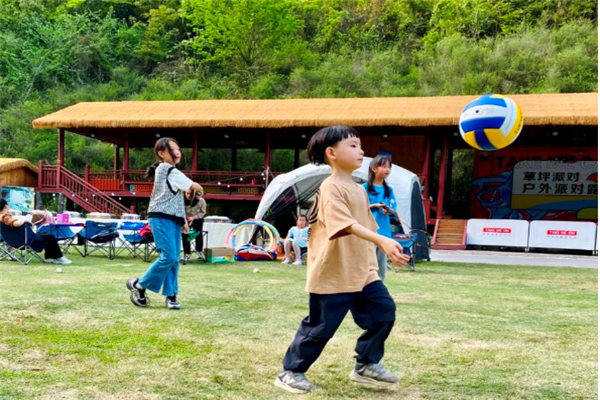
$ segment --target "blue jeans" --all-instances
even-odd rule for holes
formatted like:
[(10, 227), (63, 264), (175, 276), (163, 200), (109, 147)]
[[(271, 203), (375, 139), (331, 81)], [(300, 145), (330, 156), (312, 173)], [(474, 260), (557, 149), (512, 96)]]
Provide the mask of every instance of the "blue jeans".
[(139, 285), (156, 293), (159, 293), (161, 286), (163, 296), (172, 296), (178, 294), (178, 281), (179, 259), (181, 248), (181, 226), (174, 221), (162, 218), (149, 218), (149, 224), (153, 234), (157, 250), (159, 251), (160, 257), (151, 265), (143, 276), (139, 280)]

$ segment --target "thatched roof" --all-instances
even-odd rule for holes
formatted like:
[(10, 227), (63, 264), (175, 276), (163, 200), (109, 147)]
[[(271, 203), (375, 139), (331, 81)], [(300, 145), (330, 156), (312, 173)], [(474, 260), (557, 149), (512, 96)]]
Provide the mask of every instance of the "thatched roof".
[[(137, 101), (80, 103), (32, 121), (35, 128), (87, 129), (92, 128), (205, 128), (210, 127), (261, 128), (317, 127), (339, 124), (354, 126), (395, 126), (412, 127), (435, 126), (457, 126), (462, 108), (478, 96), (449, 96), (443, 97), (377, 98), (309, 99), (261, 100), (207, 100), (185, 101)], [(509, 95), (522, 108), (525, 125), (598, 125), (598, 93), (579, 93), (575, 94), (547, 94)]]
[(39, 169), (27, 160), (16, 158), (0, 158), (0, 173), (5, 172), (11, 171), (17, 169), (24, 168), (28, 169), (37, 174)]

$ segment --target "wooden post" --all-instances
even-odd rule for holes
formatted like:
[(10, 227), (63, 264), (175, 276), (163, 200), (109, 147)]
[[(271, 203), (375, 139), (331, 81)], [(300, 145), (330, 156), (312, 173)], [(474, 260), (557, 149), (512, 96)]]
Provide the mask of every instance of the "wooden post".
[(426, 132), (426, 146), (422, 169), (422, 174), (425, 178), (423, 196), (426, 200), (429, 198), (430, 187), (431, 183), (431, 172), (430, 168), (431, 160), (432, 143), (431, 132)]
[(114, 147), (114, 168), (113, 166), (114, 172), (114, 179), (117, 179), (118, 172), (120, 165), (120, 148), (119, 146), (115, 144)]
[(123, 191), (128, 191), (128, 188), (126, 186), (125, 182), (127, 179), (127, 173), (130, 168), (129, 161), (129, 135), (130, 134), (126, 133), (124, 150), (123, 159), (123, 169), (126, 171), (121, 175), (122, 177), (122, 183), (121, 187)]
[(64, 129), (59, 129), (58, 136), (58, 160), (62, 166), (63, 164), (64, 166), (65, 145), (65, 136)]
[(130, 135), (126, 134), (126, 139), (124, 148), (123, 163), (123, 169), (128, 170), (129, 170), (130, 167), (129, 162), (130, 161), (129, 157), (130, 153), (129, 144), (129, 136)]
[(196, 172), (198, 168), (198, 132), (194, 130), (193, 135), (193, 139), (192, 160), (192, 164), (191, 166), (192, 172)]
[(43, 160), (39, 160), (38, 163), (38, 181), (36, 191), (37, 192), (44, 186), (43, 177), (43, 167), (44, 163)]
[(267, 130), (266, 134), (265, 153), (264, 171), (265, 175), (265, 188), (268, 186), (269, 182), (269, 174), (271, 158), (271, 132)]
[(448, 134), (444, 133), (443, 140), (443, 145), (441, 150), (440, 161), (440, 168), (438, 186), (437, 202), (437, 206), (436, 219), (442, 219), (443, 215), (443, 211), (445, 188), (446, 184), (448, 152), (448, 141), (446, 134)]

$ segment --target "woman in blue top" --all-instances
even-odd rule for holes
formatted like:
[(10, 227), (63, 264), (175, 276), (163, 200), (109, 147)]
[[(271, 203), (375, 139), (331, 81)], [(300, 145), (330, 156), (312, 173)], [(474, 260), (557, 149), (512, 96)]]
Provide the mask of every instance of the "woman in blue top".
[[(386, 207), (396, 210), (396, 201), (394, 193), (385, 180), (390, 174), (392, 166), (391, 160), (387, 157), (378, 155), (370, 162), (368, 180), (364, 185), (368, 195), (371, 210), (376, 221), (379, 227), (377, 233), (387, 237), (392, 237), (391, 227), (389, 213), (386, 209)], [(387, 256), (381, 249), (377, 248), (376, 252), (379, 269), (378, 273), (381, 281), (384, 281), (387, 269)]]

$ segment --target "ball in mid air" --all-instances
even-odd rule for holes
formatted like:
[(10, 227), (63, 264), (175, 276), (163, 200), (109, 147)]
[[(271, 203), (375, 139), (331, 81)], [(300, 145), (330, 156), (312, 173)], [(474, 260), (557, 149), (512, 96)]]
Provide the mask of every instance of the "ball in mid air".
[(461, 113), (459, 124), (460, 133), (464, 140), (471, 146), (479, 150), (488, 151), (493, 151), (506, 147), (515, 141), (521, 132), (523, 125), (523, 116), (520, 107), (510, 98), (494, 94), (490, 94), (482, 96), (468, 104)]

